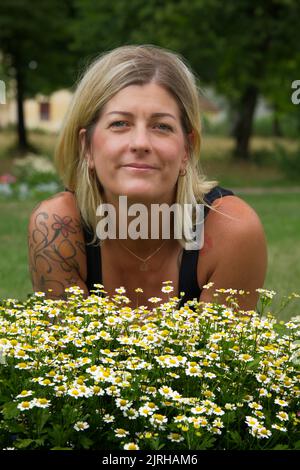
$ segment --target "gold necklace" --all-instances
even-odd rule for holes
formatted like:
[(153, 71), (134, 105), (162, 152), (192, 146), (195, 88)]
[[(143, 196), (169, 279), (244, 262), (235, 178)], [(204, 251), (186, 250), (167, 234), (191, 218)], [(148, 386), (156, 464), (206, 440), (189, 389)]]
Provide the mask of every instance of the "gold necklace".
[(140, 261), (143, 263), (139, 266), (140, 271), (146, 271), (148, 270), (148, 266), (147, 262), (161, 249), (166, 242), (168, 240), (164, 240), (164, 241), (152, 254), (145, 258), (142, 258), (137, 255), (133, 252), (131, 250), (118, 240), (118, 241), (123, 248), (125, 249)]

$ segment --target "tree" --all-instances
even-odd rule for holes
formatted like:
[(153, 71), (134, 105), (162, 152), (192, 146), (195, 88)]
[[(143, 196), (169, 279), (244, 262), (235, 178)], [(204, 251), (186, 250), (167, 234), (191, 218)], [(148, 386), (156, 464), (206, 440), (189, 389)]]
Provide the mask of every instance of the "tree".
[(223, 40), (224, 58), (219, 72), (218, 89), (230, 98), (231, 106), (236, 119), (233, 123), (232, 133), (236, 140), (235, 154), (238, 158), (245, 159), (249, 158), (249, 142), (252, 132), (253, 119), (256, 106), (259, 95), (266, 96), (274, 109), (284, 106), (285, 109), (290, 109), (290, 85), (293, 77), (287, 74), (291, 63), (300, 65), (297, 59), (298, 54), (299, 34), (298, 21), (300, 13), (300, 3), (295, 0), (267, 0), (263, 2), (256, 0), (244, 0), (233, 4), (227, 4), (218, 12), (223, 15), (223, 24), (217, 30), (217, 34)]
[(74, 61), (74, 55), (61, 53), (68, 51), (71, 36), (67, 23), (73, 12), (71, 0), (0, 0), (0, 49), (5, 67), (9, 72), (11, 79), (15, 79), (16, 89), (17, 113), (18, 150), (21, 154), (27, 152), (30, 147), (27, 137), (23, 105), (25, 97), (39, 93), (48, 93), (59, 86), (63, 86), (70, 83), (71, 65)]

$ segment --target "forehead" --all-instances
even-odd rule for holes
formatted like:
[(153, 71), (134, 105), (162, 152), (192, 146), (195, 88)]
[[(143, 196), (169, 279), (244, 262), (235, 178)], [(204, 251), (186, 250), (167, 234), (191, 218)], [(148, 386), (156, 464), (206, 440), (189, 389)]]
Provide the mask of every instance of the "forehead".
[(114, 111), (126, 111), (133, 112), (136, 110), (144, 110), (151, 113), (172, 113), (176, 117), (180, 117), (179, 107), (175, 99), (170, 92), (160, 85), (154, 83), (150, 83), (145, 85), (130, 85), (122, 89), (111, 98), (105, 105), (102, 112), (102, 114)]

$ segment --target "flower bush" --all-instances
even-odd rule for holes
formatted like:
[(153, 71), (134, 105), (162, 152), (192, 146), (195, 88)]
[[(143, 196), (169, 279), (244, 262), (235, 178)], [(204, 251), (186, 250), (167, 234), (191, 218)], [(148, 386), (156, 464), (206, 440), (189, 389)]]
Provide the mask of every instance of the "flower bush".
[[(124, 288), (117, 289), (114, 296), (108, 297), (100, 284), (96, 286), (92, 294), (86, 298), (78, 287), (66, 289), (67, 300), (49, 300), (41, 293), (36, 293), (23, 302), (12, 299), (0, 300), (0, 447), (20, 449), (93, 449), (102, 450), (127, 449), (164, 450), (231, 449), (300, 449), (299, 364), (299, 316), (284, 324), (269, 313), (272, 291), (260, 290), (260, 307), (255, 311), (243, 311), (237, 308), (234, 298), (236, 290), (218, 290), (229, 294), (227, 305), (189, 301), (179, 309), (179, 298), (171, 297), (163, 304), (159, 298), (150, 298), (153, 308), (131, 307)], [(161, 289), (170, 296), (172, 288), (168, 280)]]
[(63, 189), (60, 182), (53, 163), (47, 156), (29, 154), (24, 157), (13, 160), (13, 174), (5, 173), (7, 174), (0, 175), (0, 200), (15, 199), (21, 200), (31, 198), (48, 195), (50, 196)]

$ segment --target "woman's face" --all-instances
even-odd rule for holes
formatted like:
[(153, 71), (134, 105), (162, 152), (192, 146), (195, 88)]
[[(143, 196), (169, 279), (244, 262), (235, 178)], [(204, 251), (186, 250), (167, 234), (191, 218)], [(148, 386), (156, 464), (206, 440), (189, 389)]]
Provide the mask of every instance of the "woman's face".
[(144, 85), (131, 85), (118, 92), (104, 107), (92, 136), (90, 152), (88, 156), (89, 167), (95, 171), (104, 191), (106, 201), (114, 203), (118, 200), (119, 195), (126, 195), (132, 202), (157, 203), (174, 203), (176, 184), (180, 170), (184, 170), (188, 158), (186, 137), (181, 126), (180, 111), (175, 99), (162, 87), (154, 83)]

